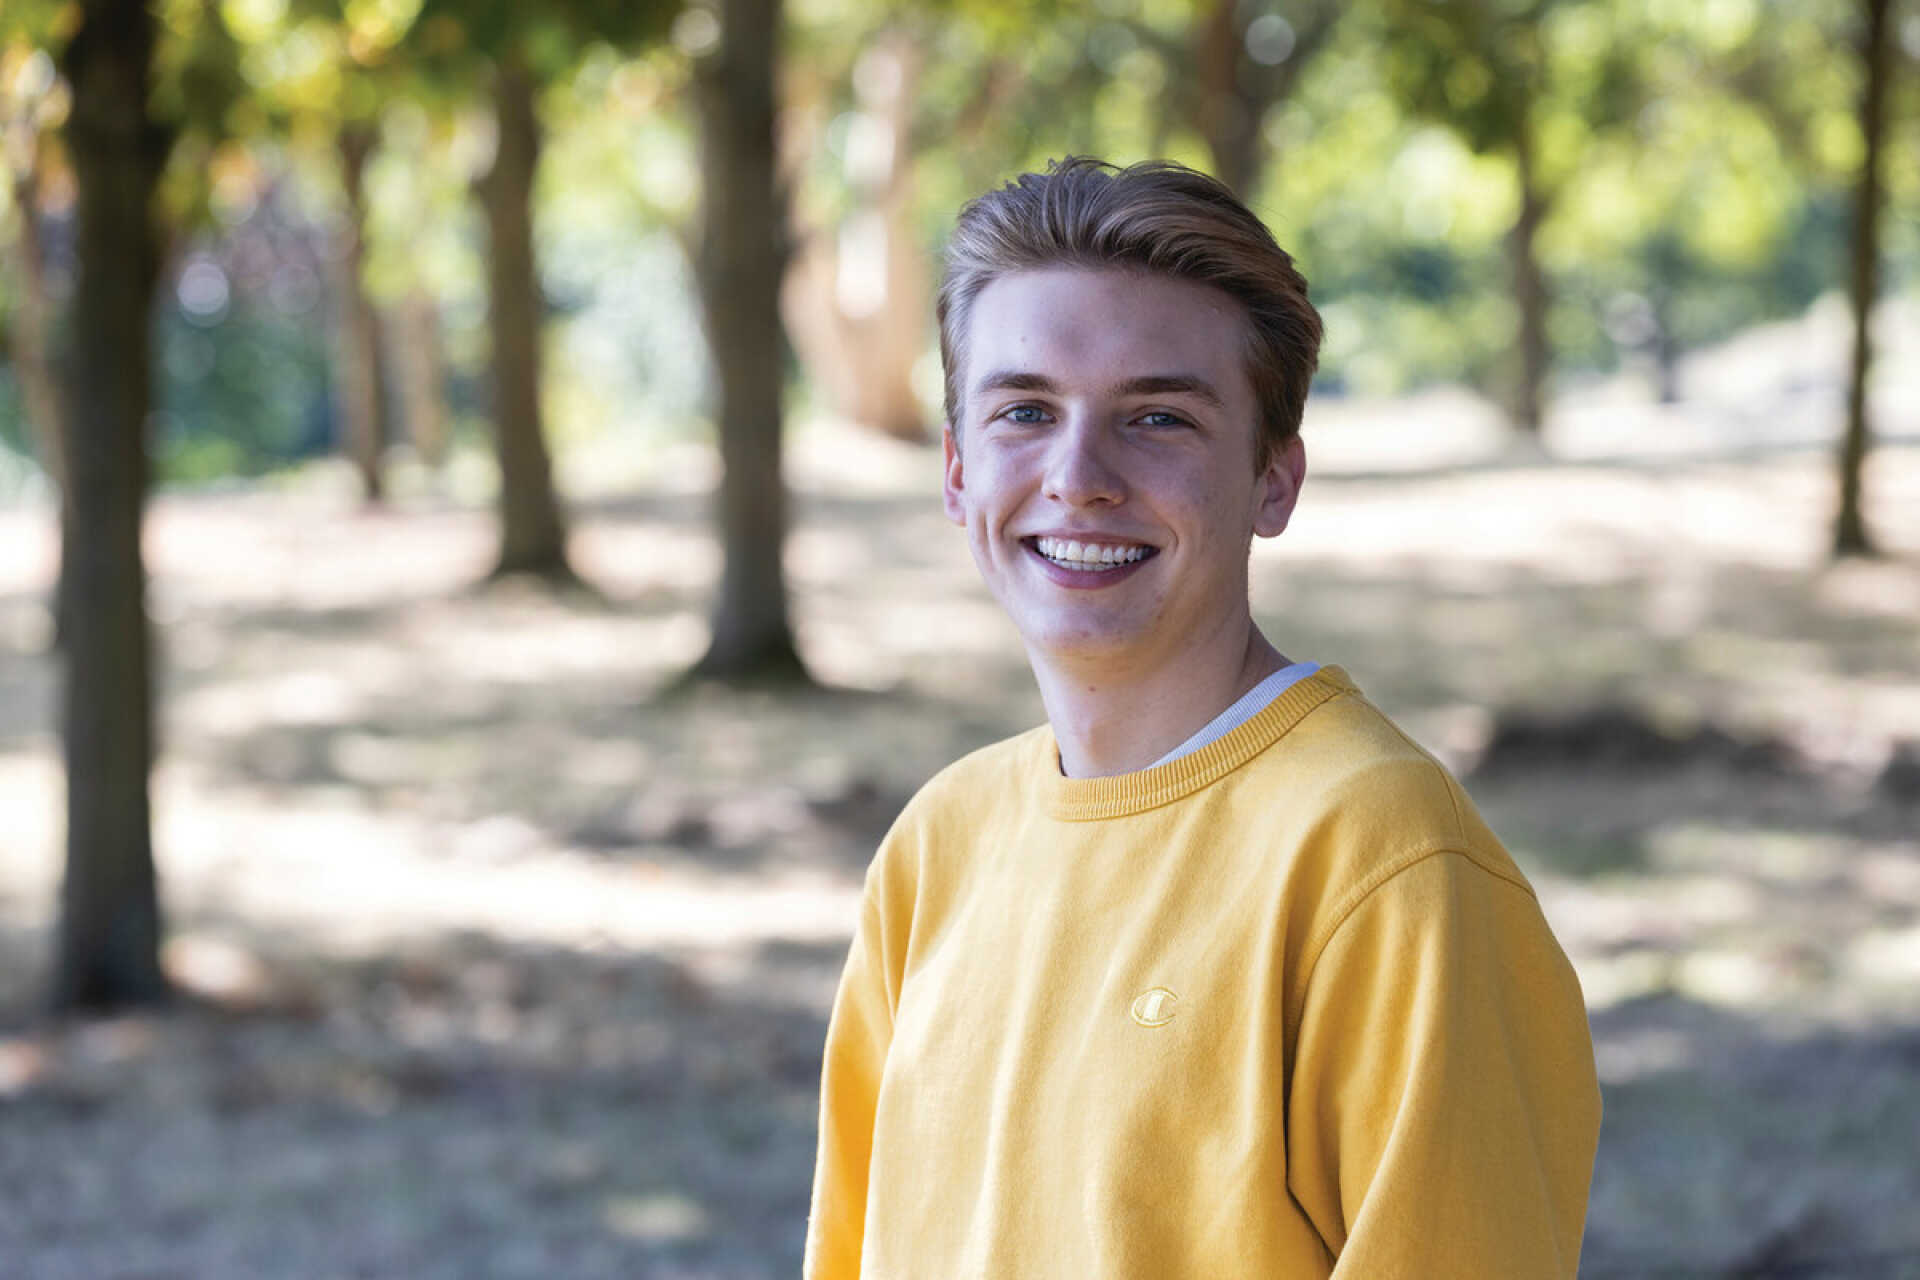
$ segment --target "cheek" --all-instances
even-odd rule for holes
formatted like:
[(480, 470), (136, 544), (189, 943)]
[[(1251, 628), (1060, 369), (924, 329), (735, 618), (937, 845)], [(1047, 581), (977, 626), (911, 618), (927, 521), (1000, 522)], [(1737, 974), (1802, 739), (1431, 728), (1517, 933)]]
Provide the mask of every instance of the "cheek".
[(966, 539), (975, 559), (983, 564), (992, 556), (995, 537), (1006, 517), (990, 483), (990, 476), (983, 470), (976, 475), (982, 483), (969, 485), (964, 503), (962, 525)]
[(983, 521), (990, 526), (1006, 518), (1016, 505), (1014, 487), (1004, 458), (982, 449), (967, 473), (967, 494), (970, 519)]
[(1209, 471), (1183, 474), (1172, 480), (1165, 491), (1183, 515), (1183, 522), (1206, 536), (1217, 536), (1220, 529), (1243, 518), (1248, 506), (1244, 483), (1236, 487), (1232, 478)]
[(1186, 492), (1184, 498), (1191, 528), (1196, 538), (1205, 543), (1209, 551), (1242, 547), (1251, 541), (1255, 501), (1249, 485), (1241, 476), (1216, 476)]

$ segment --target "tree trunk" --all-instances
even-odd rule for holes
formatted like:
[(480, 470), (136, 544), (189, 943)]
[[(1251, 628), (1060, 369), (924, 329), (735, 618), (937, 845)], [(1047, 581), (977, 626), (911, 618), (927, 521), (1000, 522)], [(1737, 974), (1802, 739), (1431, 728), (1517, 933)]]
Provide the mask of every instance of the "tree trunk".
[(1260, 126), (1266, 104), (1248, 95), (1242, 73), (1246, 29), (1237, 0), (1216, 0), (1200, 17), (1196, 35), (1198, 111), (1197, 124), (1208, 146), (1215, 176), (1244, 200), (1253, 199), (1252, 187), (1258, 177), (1261, 139)]
[(1543, 424), (1546, 385), (1550, 370), (1550, 345), (1547, 327), (1550, 298), (1547, 280), (1538, 258), (1537, 237), (1549, 203), (1538, 183), (1530, 104), (1523, 101), (1516, 135), (1515, 156), (1520, 198), (1519, 212), (1507, 238), (1518, 317), (1518, 363), (1510, 412), (1514, 425), (1537, 437)]
[(445, 464), (448, 444), (448, 414), (445, 393), (445, 370), (438, 301), (426, 288), (417, 286), (400, 301), (389, 327), (397, 333), (398, 383), (407, 434), (419, 459), (436, 470)]
[(493, 576), (524, 573), (570, 581), (574, 576), (565, 554), (565, 530), (541, 418), (539, 387), (540, 296), (535, 267), (531, 220), (532, 193), (540, 145), (532, 77), (524, 65), (511, 56), (500, 65), (495, 90), (498, 141), (494, 165), (481, 184), (490, 233), (489, 276), (497, 451), (500, 469), (501, 550)]
[(1865, 150), (1854, 201), (1850, 272), (1850, 299), (1854, 336), (1848, 386), (1847, 419), (1838, 459), (1839, 499), (1834, 538), (1835, 556), (1874, 554), (1875, 546), (1864, 519), (1862, 478), (1870, 441), (1868, 386), (1872, 358), (1870, 324), (1877, 291), (1878, 250), (1887, 83), (1890, 77), (1889, 0), (1863, 0), (1866, 27), (1862, 52), (1865, 75), (1859, 118)]
[(782, 560), (786, 521), (786, 497), (781, 474), (781, 400), (784, 348), (777, 301), (785, 255), (785, 223), (775, 167), (775, 65), (781, 19), (780, 0), (720, 0), (721, 40), (696, 68), (696, 94), (702, 129), (703, 231), (696, 268), (718, 390), (718, 432), (723, 471), (717, 500), (725, 561), (707, 650), (695, 674), (730, 679), (805, 678), (789, 625)]
[[(13, 364), (20, 384), (25, 412), (43, 467), (59, 492), (65, 493), (67, 468), (55, 375), (50, 358), (50, 338), (54, 324), (54, 311), (45, 276), (45, 253), (39, 218), (39, 176), (41, 150), (36, 137), (27, 144), (32, 149), (12, 176), (12, 198), (21, 220), (20, 234), (14, 245), (15, 265), (21, 285), (17, 312), (11, 327)], [(33, 129), (31, 123), (19, 127)]]
[(930, 439), (924, 411), (913, 384), (913, 369), (923, 352), (932, 305), (932, 283), (914, 225), (911, 132), (922, 55), (911, 36), (897, 30), (879, 36), (861, 56), (854, 134), (863, 141), (845, 148), (844, 173), (854, 204), (836, 231), (808, 235), (785, 274), (783, 301), (788, 333), (813, 381), (845, 417), (902, 440), (923, 444)]
[[(1175, 96), (1208, 146), (1214, 173), (1245, 201), (1255, 201), (1274, 154), (1265, 134), (1265, 122), (1272, 109), (1290, 97), (1303, 71), (1329, 39), (1342, 8), (1326, 1), (1292, 6), (1294, 19), (1266, 32), (1256, 32), (1255, 24), (1281, 18), (1267, 6), (1251, 5), (1234, 0), (1215, 0), (1197, 16), (1190, 35), (1192, 52), (1191, 91)], [(1165, 134), (1165, 115), (1156, 124), (1157, 133)]]
[[(66, 435), (57, 382), (50, 352), (54, 323), (54, 308), (45, 276), (45, 250), (39, 218), (39, 177), (44, 154), (36, 123), (27, 118), (9, 126), (24, 133), (23, 152), (12, 175), (12, 196), (22, 224), (14, 248), (15, 265), (21, 284), (19, 304), (12, 328), (12, 362), (20, 384), (24, 408), (42, 465), (54, 485), (57, 511), (63, 524), (69, 484)], [(65, 576), (56, 564), (52, 602), (54, 647), (61, 647), (66, 630)]]
[(365, 168), (377, 138), (373, 127), (364, 124), (343, 126), (338, 140), (344, 193), (343, 227), (336, 272), (337, 326), (334, 372), (337, 412), (346, 451), (360, 477), (364, 497), (369, 504), (383, 501), (381, 457), (388, 430), (379, 374), (380, 346), (378, 316), (364, 283), (366, 209), (364, 187)]
[(1663, 289), (1652, 300), (1654, 330), (1651, 341), (1655, 370), (1657, 399), (1661, 405), (1677, 405), (1681, 398), (1679, 379), (1679, 367), (1682, 354), (1677, 337), (1672, 326), (1673, 302)]
[(170, 141), (145, 109), (155, 30), (146, 0), (89, 0), (65, 61), (73, 98), (67, 137), (78, 189), (77, 279), (67, 381), (70, 495), (64, 527), (64, 561), (70, 611), (63, 710), (68, 799), (66, 864), (53, 993), (56, 1008), (103, 1007), (159, 1000), (167, 991), (158, 960), (160, 922), (150, 830), (148, 783), (153, 751), (149, 634), (140, 535), (148, 468), (145, 438), (151, 371), (150, 318), (159, 262), (152, 199)]

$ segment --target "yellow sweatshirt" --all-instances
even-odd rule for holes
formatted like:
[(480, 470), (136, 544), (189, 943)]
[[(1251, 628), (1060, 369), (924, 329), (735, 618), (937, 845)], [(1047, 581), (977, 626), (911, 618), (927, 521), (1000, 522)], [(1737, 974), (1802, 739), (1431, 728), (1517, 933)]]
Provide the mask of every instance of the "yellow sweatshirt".
[(870, 869), (860, 922), (831, 1018), (823, 1070), (820, 1143), (804, 1270), (809, 1278), (1147, 1280), (1339, 1277), (1346, 1280), (1523, 1280), (1575, 1276), (1601, 1108), (1582, 993), (1525, 880), (1451, 777), (1330, 667), (1294, 686), (1248, 723), (1190, 755), (1128, 776), (1079, 780), (1060, 777), (1052, 733), (1041, 728), (966, 757), (930, 782), (899, 817)]

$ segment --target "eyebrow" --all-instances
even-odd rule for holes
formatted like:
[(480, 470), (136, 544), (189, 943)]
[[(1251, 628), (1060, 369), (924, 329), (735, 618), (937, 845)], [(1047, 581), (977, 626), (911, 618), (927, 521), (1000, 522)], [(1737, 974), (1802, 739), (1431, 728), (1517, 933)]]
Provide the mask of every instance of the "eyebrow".
[[(1178, 373), (1139, 376), (1123, 380), (1111, 390), (1117, 396), (1169, 395), (1189, 395), (1217, 408), (1225, 407), (1221, 395), (1208, 381), (1194, 374)], [(983, 376), (974, 386), (974, 395), (1000, 390), (1024, 391), (1057, 394), (1059, 389), (1054, 381), (1041, 373), (1007, 369), (993, 371)]]
[(1141, 376), (1123, 381), (1115, 389), (1116, 394), (1125, 396), (1162, 395), (1189, 395), (1216, 408), (1224, 408), (1224, 403), (1218, 391), (1206, 380), (1194, 374), (1166, 374)]
[(999, 390), (1029, 391), (1045, 393), (1056, 393), (1057, 385), (1043, 374), (1014, 370), (997, 370), (983, 376), (973, 387), (974, 395)]

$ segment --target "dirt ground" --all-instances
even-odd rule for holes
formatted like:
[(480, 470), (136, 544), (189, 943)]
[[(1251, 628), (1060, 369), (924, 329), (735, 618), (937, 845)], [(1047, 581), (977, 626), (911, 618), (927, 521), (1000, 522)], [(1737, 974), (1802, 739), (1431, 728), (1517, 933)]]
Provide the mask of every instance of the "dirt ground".
[[(827, 690), (795, 696), (672, 687), (699, 649), (717, 554), (703, 518), (712, 455), (686, 445), (623, 461), (576, 453), (577, 560), (605, 597), (554, 599), (525, 587), (472, 590), (492, 547), (485, 508), (420, 487), (379, 513), (358, 509), (333, 471), (268, 488), (162, 498), (150, 522), (153, 604), (166, 669), (155, 834), (181, 1007), (165, 1014), (57, 1024), (38, 1016), (58, 877), (59, 778), (45, 604), (52, 538), (44, 505), (0, 509), (0, 1272), (27, 1277), (764, 1277), (796, 1274), (811, 1167), (820, 1040), (865, 858), (906, 795), (952, 757), (1040, 718), (1019, 649), (938, 512), (932, 455), (820, 426), (795, 441), (793, 571), (802, 644)], [(1920, 1276), (1920, 444), (1885, 447), (1872, 471), (1875, 517), (1896, 559), (1826, 568), (1820, 553), (1830, 503), (1825, 455), (1792, 448), (1623, 454), (1549, 463), (1455, 423), (1410, 456), (1357, 426), (1317, 462), (1296, 527), (1254, 558), (1256, 613), (1289, 654), (1343, 664), (1373, 697), (1455, 765), (1532, 876), (1588, 992), (1607, 1105), (1582, 1274), (1594, 1277)], [(1403, 410), (1445, 424), (1444, 404)]]

